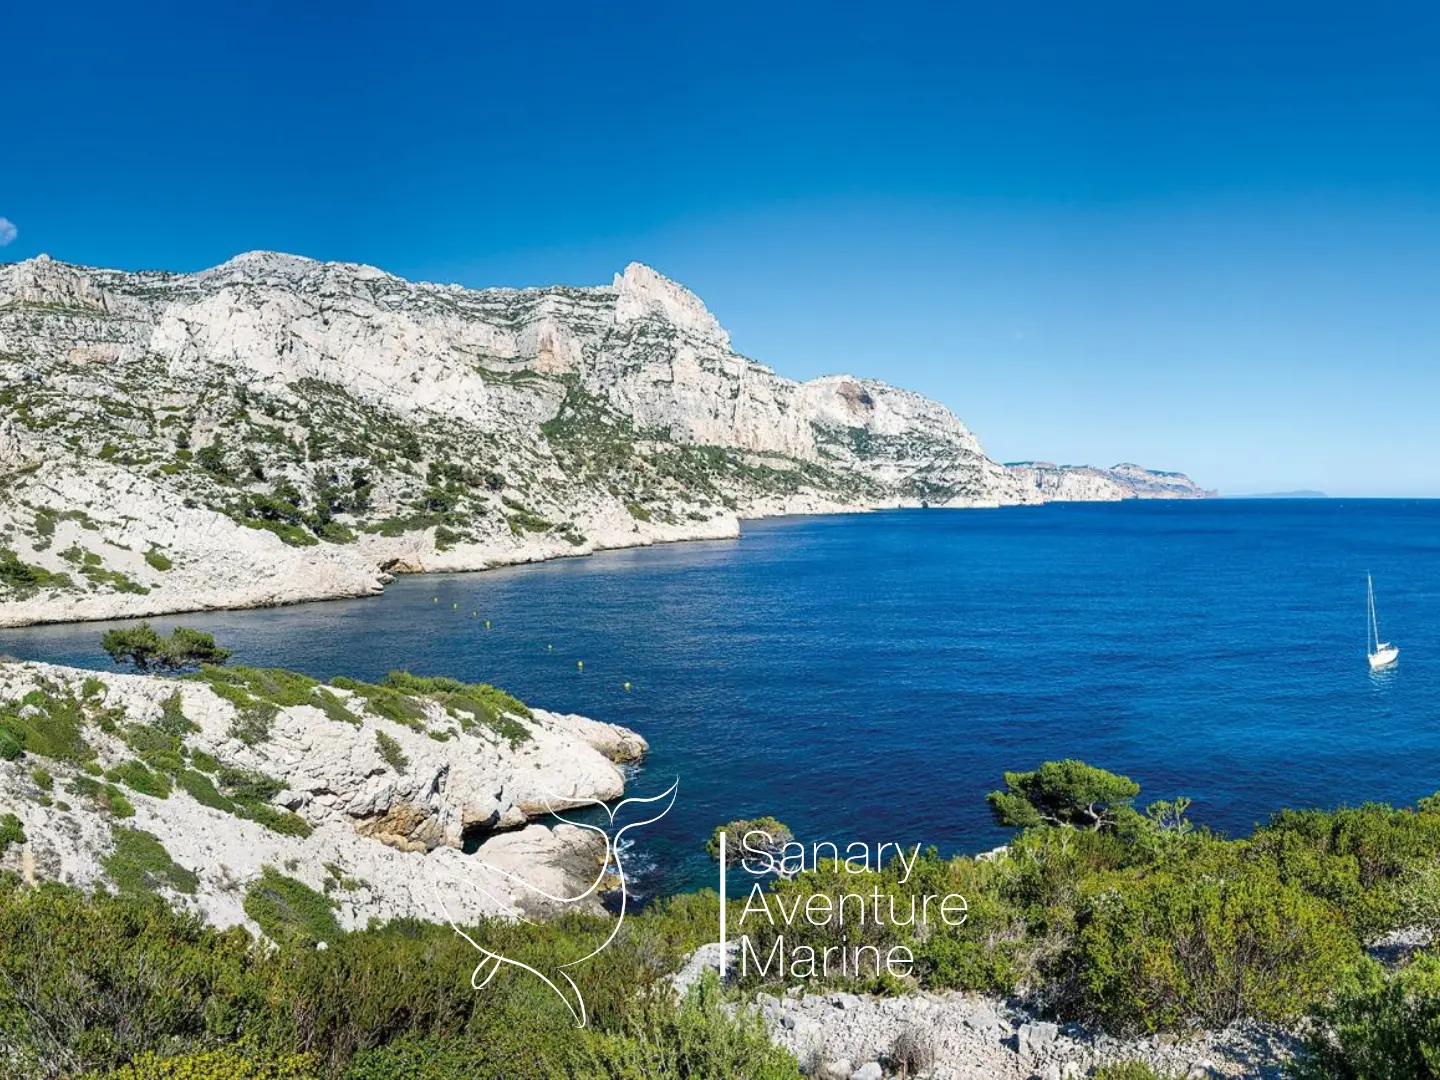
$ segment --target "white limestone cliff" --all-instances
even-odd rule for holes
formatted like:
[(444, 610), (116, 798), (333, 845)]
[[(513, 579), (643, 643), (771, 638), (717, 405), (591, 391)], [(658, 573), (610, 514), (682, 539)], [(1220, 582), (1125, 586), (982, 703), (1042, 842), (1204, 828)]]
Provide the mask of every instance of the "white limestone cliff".
[(728, 334), (694, 294), (642, 264), (630, 264), (609, 286), (479, 290), (410, 282), (370, 267), (253, 251), (200, 273), (126, 272), (74, 266), (43, 257), (0, 267), (0, 626), (272, 604), (375, 592), (391, 572), (476, 569), (624, 546), (737, 535), (741, 517), (909, 506), (973, 507), (1134, 494), (1187, 496), (1186, 486), (1107, 472), (1108, 479), (1009, 469), (991, 460), (965, 424), (940, 404), (874, 380), (839, 375), (797, 384), (732, 350)]
[(1214, 497), (1216, 493), (1200, 487), (1184, 474), (1145, 469), (1135, 464), (1120, 464), (1108, 469), (1089, 466), (1057, 465), (1045, 462), (1007, 463), (1006, 468), (1023, 487), (1047, 502), (1090, 501), (1118, 501), (1128, 499), (1185, 499)]

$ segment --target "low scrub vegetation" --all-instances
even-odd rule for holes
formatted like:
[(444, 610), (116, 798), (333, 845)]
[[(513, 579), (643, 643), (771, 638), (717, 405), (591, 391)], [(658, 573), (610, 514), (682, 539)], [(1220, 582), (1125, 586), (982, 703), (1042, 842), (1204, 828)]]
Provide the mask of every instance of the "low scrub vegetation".
[[(470, 1080), (476, 1076), (607, 1080), (612, 1077), (799, 1080), (796, 1061), (769, 1044), (755, 1020), (732, 1019), (714, 982), (702, 984), (682, 1003), (673, 1003), (665, 976), (710, 928), (716, 898), (682, 898), (654, 907), (594, 962), (572, 969), (589, 1007), (590, 1025), (580, 1030), (562, 1003), (534, 977), (508, 970), (482, 991), (470, 987), (477, 953), (448, 927), (405, 920), (361, 931), (340, 934), (329, 899), (271, 869), (247, 893), (246, 907), (276, 944), (259, 944), (240, 928), (216, 931), (142, 893), (89, 896), (56, 884), (24, 889), (14, 877), (0, 878), (0, 1059), (15, 1080), (84, 1077), (88, 1080)], [(610, 922), (594, 916), (573, 916), (545, 925), (493, 921), (469, 929), (473, 936), (543, 970), (587, 952)], [(147, 847), (137, 860), (147, 873), (161, 858)]]

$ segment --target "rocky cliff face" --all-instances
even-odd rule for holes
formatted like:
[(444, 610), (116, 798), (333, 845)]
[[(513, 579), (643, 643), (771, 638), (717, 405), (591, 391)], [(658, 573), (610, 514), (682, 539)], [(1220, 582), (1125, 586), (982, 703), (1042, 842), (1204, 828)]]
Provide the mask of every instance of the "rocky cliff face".
[(1216, 493), (1199, 487), (1187, 476), (1180, 473), (1149, 470), (1133, 464), (1120, 464), (1108, 469), (1089, 466), (1059, 465), (1042, 462), (1007, 463), (1006, 468), (1027, 492), (1045, 501), (1117, 501), (1127, 499), (1183, 499), (1215, 497)]
[(797, 384), (732, 351), (726, 331), (691, 292), (636, 263), (606, 287), (478, 290), (409, 282), (372, 268), (256, 251), (198, 274), (129, 273), (70, 266), (44, 257), (0, 267), (0, 625), (278, 603), (376, 591), (389, 571), (469, 569), (662, 541), (737, 535), (739, 517), (907, 505), (980, 506), (1044, 501), (1046, 486), (991, 460), (965, 426), (943, 406), (879, 382), (840, 375)]
[[(605, 841), (568, 824), (546, 829), (549, 804), (564, 810), (568, 800), (614, 800), (624, 793), (624, 779), (616, 763), (640, 759), (647, 744), (628, 729), (526, 707), (489, 688), (418, 682), (413, 686), (321, 685), (292, 673), (223, 668), (189, 680), (101, 673), (35, 663), (0, 662), (0, 811), (18, 816), (26, 839), (0, 852), (0, 865), (33, 880), (57, 880), (83, 888), (143, 885), (223, 926), (249, 922), (245, 897), (268, 867), (330, 897), (346, 929), (401, 916), (441, 920), (434, 882), (442, 885), (445, 908), (457, 919), (540, 910), (538, 894), (476, 868), (483, 861), (554, 895), (580, 895), (605, 870)], [(151, 853), (143, 866), (132, 865), (122, 846), (137, 831), (150, 838)]]

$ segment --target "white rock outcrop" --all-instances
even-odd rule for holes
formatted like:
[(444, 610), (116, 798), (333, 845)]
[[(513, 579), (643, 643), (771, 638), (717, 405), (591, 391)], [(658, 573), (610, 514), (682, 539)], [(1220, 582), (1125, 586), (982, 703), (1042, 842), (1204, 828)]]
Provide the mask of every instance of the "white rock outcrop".
[[(108, 882), (105, 861), (114, 847), (115, 828), (135, 828), (154, 834), (177, 864), (199, 876), (194, 895), (168, 891), (168, 898), (220, 926), (245, 923), (244, 890), (268, 865), (332, 895), (345, 928), (405, 915), (438, 921), (447, 912), (458, 919), (542, 910), (536, 893), (480, 868), (482, 862), (524, 877), (528, 883), (554, 895), (577, 895), (605, 871), (605, 842), (589, 831), (550, 821), (547, 808), (621, 797), (626, 783), (617, 763), (638, 760), (648, 748), (640, 735), (620, 727), (538, 709), (504, 718), (526, 734), (519, 742), (484, 724), (464, 724), (440, 703), (413, 697), (424, 717), (409, 726), (379, 717), (351, 690), (328, 688), (349, 718), (337, 719), (315, 704), (277, 707), (265, 738), (247, 743), (237, 737), (237, 706), (203, 681), (93, 672), (38, 663), (0, 662), (0, 704), (34, 710), (35, 694), (75, 710), (94, 756), (89, 767), (32, 753), (0, 764), (0, 810), (20, 817), (27, 842), (6, 852), (6, 867), (31, 866), (34, 876), (88, 888)], [(277, 813), (292, 811), (308, 827), (309, 835), (266, 827), (257, 817), (204, 805), (173, 778), (168, 796), (159, 798), (129, 787), (115, 768), (136, 759), (134, 726), (155, 725), (176, 693), (185, 718), (196, 727), (183, 738), (189, 769), (209, 757), (227, 768), (273, 781), (266, 803)], [(133, 807), (133, 817), (116, 817), (87, 792), (87, 783), (115, 785)], [(387, 760), (380, 735), (391, 741), (401, 758)], [(37, 781), (36, 768), (50, 774), (48, 789)], [(224, 774), (212, 772), (215, 784), (224, 790)]]

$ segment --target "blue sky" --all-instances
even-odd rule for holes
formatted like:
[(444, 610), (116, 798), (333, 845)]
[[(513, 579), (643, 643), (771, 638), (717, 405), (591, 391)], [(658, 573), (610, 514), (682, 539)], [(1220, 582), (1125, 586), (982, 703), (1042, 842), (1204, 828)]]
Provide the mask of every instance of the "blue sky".
[(636, 258), (695, 288), (728, 327), (738, 348), (794, 378), (838, 371), (877, 376), (943, 399), (978, 433), (993, 456), (1179, 468), (1229, 493), (1314, 486), (1335, 493), (1440, 496), (1440, 98), (1440, 11), (1434, 5), (1148, 1), (1142, 3), (842, 4), (257, 4), (11, 5), (0, 21), (5, 119), (0, 130), (0, 212), (16, 229), (0, 259), (51, 256), (98, 265), (198, 269), (254, 247), (371, 263), (409, 277), (486, 284), (597, 283)]

